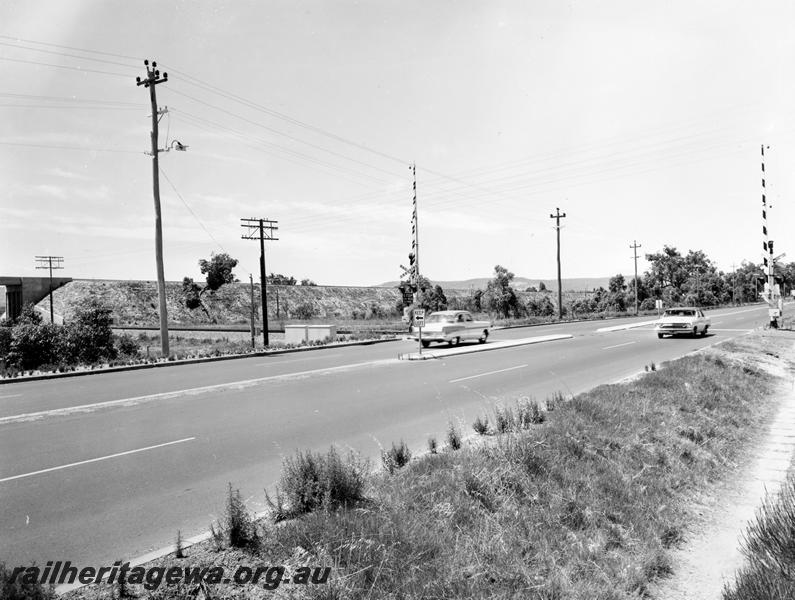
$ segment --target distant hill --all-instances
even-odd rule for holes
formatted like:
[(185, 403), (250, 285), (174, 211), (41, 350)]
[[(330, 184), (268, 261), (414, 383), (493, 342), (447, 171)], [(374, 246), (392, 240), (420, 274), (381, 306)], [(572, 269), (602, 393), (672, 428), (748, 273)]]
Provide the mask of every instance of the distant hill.
[[(562, 287), (564, 291), (590, 291), (602, 287), (608, 288), (609, 277), (601, 278), (562, 278)], [(431, 280), (434, 284), (438, 284), (444, 289), (458, 289), (462, 290), (477, 289), (485, 289), (487, 284), (492, 278), (476, 278), (465, 280), (441, 281)], [(515, 277), (512, 284), (514, 289), (523, 291), (532, 286), (537, 287), (542, 280), (548, 290), (557, 290), (557, 279), (528, 278), (524, 277)], [(389, 281), (376, 287), (396, 287), (400, 281)]]

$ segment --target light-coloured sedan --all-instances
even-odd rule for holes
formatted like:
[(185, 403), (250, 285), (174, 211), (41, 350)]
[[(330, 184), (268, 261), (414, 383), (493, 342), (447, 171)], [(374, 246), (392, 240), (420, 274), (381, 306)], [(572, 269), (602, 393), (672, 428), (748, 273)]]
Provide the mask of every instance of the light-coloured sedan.
[(663, 338), (664, 335), (691, 335), (694, 337), (700, 333), (702, 336), (706, 336), (710, 324), (710, 320), (701, 309), (693, 307), (674, 307), (676, 308), (667, 308), (656, 324), (655, 328), (658, 338)]
[[(488, 337), (491, 323), (487, 321), (476, 321), (468, 311), (456, 310), (436, 311), (429, 315), (422, 330), (422, 344), (425, 348), (432, 342), (447, 343), (452, 346), (456, 345), (465, 340), (476, 340), (480, 343), (484, 343)], [(419, 335), (418, 327), (413, 327), (412, 336), (417, 340)]]

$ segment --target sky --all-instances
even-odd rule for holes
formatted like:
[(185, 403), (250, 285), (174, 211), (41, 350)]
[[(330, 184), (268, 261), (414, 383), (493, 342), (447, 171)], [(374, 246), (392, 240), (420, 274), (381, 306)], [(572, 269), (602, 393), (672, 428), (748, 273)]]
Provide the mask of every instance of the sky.
[(159, 152), (166, 279), (201, 278), (197, 261), (223, 251), (238, 259), (237, 278), (259, 277), (259, 244), (242, 238), (241, 217), (278, 220), (278, 240), (266, 242), (266, 270), (330, 285), (371, 285), (397, 279), (411, 249), (412, 163), (416, 163), (421, 273), (435, 281), (488, 277), (498, 263), (525, 277), (552, 278), (556, 275), (556, 234), (550, 214), (560, 207), (563, 277), (604, 277), (633, 271), (632, 243), (639, 243), (639, 272), (648, 267), (643, 254), (670, 246), (703, 251), (725, 272), (744, 261), (761, 262), (761, 146), (765, 144), (769, 229), (777, 253), (795, 253), (787, 233), (795, 230), (795, 134), (795, 4), (788, 1), (662, 1), (288, 0), (247, 1), (105, 0), (2, 0), (0, 12), (0, 275), (37, 276), (35, 255), (63, 255), (65, 269), (57, 274), (73, 278), (156, 279), (149, 92), (134, 80), (146, 74), (144, 59), (155, 60), (169, 80), (156, 86), (160, 120), (160, 149), (182, 142), (188, 151)]

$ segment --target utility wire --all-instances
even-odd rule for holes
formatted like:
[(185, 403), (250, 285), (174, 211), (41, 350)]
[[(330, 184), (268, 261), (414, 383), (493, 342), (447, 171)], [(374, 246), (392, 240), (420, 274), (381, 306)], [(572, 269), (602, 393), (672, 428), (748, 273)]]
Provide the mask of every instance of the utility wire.
[(37, 148), (84, 151), (93, 152), (106, 152), (115, 153), (138, 154), (146, 154), (141, 151), (126, 150), (122, 149), (104, 148), (86, 147), (59, 145), (38, 144), (32, 143), (16, 142), (0, 141), (0, 145)]
[[(220, 242), (213, 235), (179, 192), (174, 184), (162, 168), (158, 168), (160, 172), (169, 184), (177, 196), (182, 202), (186, 208), (209, 237), (223, 252), (228, 254), (228, 252)], [(248, 272), (241, 264), (241, 268), (248, 273)]]
[(0, 39), (5, 39), (20, 42), (40, 45), (77, 51), (88, 53), (108, 56), (139, 61), (144, 60), (139, 57), (135, 57), (107, 52), (81, 48), (72, 46), (68, 46), (56, 44), (33, 40), (20, 38), (13, 36), (0, 35)]
[(80, 72), (100, 74), (122, 77), (127, 78), (131, 76), (129, 74), (125, 74), (84, 68), (72, 66), (62, 65), (12, 58), (4, 56), (0, 56), (0, 60), (3, 60), (12, 62), (57, 68), (80, 71)]
[(0, 42), (0, 46), (2, 46), (19, 49), (59, 56), (74, 58), (107, 64), (131, 68), (138, 68), (138, 65), (134, 65), (101, 59), (87, 56), (83, 56), (55, 51), (22, 46), (6, 42)]

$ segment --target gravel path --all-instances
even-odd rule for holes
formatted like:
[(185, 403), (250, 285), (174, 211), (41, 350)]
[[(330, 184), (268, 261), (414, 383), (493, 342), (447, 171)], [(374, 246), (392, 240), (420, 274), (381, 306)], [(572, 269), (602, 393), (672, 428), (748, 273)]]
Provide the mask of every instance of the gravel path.
[[(776, 374), (784, 377), (789, 384), (782, 385), (778, 411), (758, 447), (753, 450), (746, 465), (739, 468), (735, 476), (730, 478), (711, 493), (709, 498), (703, 498), (697, 512), (704, 518), (690, 542), (674, 555), (674, 575), (662, 583), (655, 596), (661, 600), (720, 600), (725, 581), (732, 581), (736, 570), (744, 564), (740, 545), (747, 523), (753, 519), (755, 512), (766, 492), (775, 494), (784, 481), (795, 454), (795, 391), (793, 375), (782, 368)], [(786, 358), (793, 359), (795, 350), (791, 350)]]

